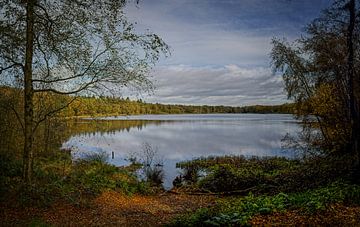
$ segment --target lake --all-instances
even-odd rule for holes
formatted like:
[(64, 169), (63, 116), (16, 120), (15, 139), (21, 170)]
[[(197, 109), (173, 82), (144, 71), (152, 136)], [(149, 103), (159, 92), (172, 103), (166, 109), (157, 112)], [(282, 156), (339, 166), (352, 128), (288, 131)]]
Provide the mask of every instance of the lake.
[[(143, 161), (149, 153), (153, 154), (153, 164), (159, 163), (164, 165), (165, 176), (164, 187), (167, 189), (171, 188), (173, 179), (180, 173), (175, 166), (177, 162), (194, 159), (198, 157), (232, 155), (257, 156), (277, 156), (294, 157), (294, 153), (282, 149), (282, 140), (286, 134), (296, 134), (301, 129), (298, 121), (294, 119), (292, 115), (284, 114), (186, 114), (182, 115), (145, 115), (110, 117), (97, 119), (95, 129), (85, 132), (76, 132), (63, 144), (63, 148), (70, 148), (75, 158), (79, 156), (84, 152), (106, 152), (109, 156), (108, 161), (115, 165), (128, 165), (130, 157), (134, 157)], [(76, 123), (80, 127), (93, 121), (89, 119)], [(113, 151), (115, 158), (110, 157)]]

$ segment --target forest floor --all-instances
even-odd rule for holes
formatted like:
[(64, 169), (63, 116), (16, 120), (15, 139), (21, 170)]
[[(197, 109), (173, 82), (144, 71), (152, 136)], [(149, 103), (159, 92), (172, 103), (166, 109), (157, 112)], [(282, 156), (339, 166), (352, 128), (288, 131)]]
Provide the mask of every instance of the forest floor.
[(173, 218), (178, 215), (193, 211), (199, 208), (204, 207), (211, 206), (215, 200), (215, 196), (204, 196), (166, 193), (150, 196), (144, 196), (140, 195), (128, 196), (112, 191), (104, 192), (94, 200), (87, 206), (77, 206), (66, 203), (56, 203), (48, 208), (16, 208), (7, 206), (0, 210), (0, 226), (28, 225), (38, 220), (42, 223), (58, 226), (151, 226), (160, 226), (166, 224)]
[[(35, 226), (44, 226), (44, 224), (59, 226), (161, 226), (169, 222), (176, 216), (193, 211), (201, 207), (208, 207), (213, 205), (216, 199), (216, 196), (200, 195), (194, 195), (163, 193), (158, 195), (148, 196), (135, 195), (130, 197), (113, 191), (108, 191), (103, 193), (86, 206), (77, 206), (59, 202), (54, 204), (48, 208), (43, 208), (25, 207), (27, 208), (11, 207), (10, 205), (0, 204), (2, 208), (0, 212), (0, 226), (22, 226), (26, 225)], [(310, 215), (298, 210), (256, 216), (250, 221), (251, 225), (314, 225), (349, 226), (360, 226), (360, 207), (347, 207), (340, 204), (335, 204), (330, 206), (327, 210)]]

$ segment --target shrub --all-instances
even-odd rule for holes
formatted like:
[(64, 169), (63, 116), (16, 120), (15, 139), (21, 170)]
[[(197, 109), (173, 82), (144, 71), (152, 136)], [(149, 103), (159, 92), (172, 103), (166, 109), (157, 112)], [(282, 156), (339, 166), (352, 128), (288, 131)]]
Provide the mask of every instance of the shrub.
[(18, 200), (22, 206), (32, 205), (39, 206), (46, 206), (51, 205), (55, 200), (63, 199), (76, 204), (85, 205), (95, 196), (105, 190), (115, 190), (130, 195), (134, 193), (140, 193), (145, 194), (150, 192), (150, 185), (143, 181), (139, 181), (135, 174), (125, 168), (121, 168), (105, 163), (98, 159), (93, 160), (79, 160), (72, 164), (68, 163), (67, 170), (65, 174), (61, 162), (42, 162), (37, 164), (34, 169), (34, 180), (33, 184), (29, 186), (19, 185), (16, 190), (18, 195)]
[(164, 171), (162, 166), (146, 166), (145, 168), (144, 166), (144, 171), (146, 178), (147, 181), (151, 184), (155, 186), (161, 186), (163, 182), (164, 178)]
[[(281, 192), (298, 192), (319, 187), (328, 184), (337, 179), (346, 179), (348, 171), (346, 166), (350, 166), (348, 163), (350, 159), (345, 157), (333, 159), (319, 157), (301, 161), (277, 157), (266, 157), (262, 158), (256, 157), (246, 158), (243, 156), (226, 156), (224, 157), (213, 157), (196, 159), (192, 161), (177, 163), (177, 167), (181, 168), (186, 172), (192, 169), (199, 171), (205, 172), (205, 176), (198, 179), (195, 183), (191, 181), (184, 181), (189, 185), (196, 186), (204, 190), (214, 192), (246, 191), (251, 190), (253, 193), (274, 194)], [(181, 176), (180, 179), (185, 177)]]
[(8, 192), (13, 190), (16, 185), (20, 182), (21, 175), (22, 173), (21, 168), (22, 170), (22, 164), (19, 160), (12, 156), (8, 154), (6, 154), (0, 153), (0, 200)]
[(265, 181), (265, 177), (263, 173), (256, 169), (248, 169), (242, 168), (238, 169), (228, 164), (221, 164), (215, 166), (211, 168), (211, 173), (199, 182), (199, 187), (213, 192), (223, 192), (239, 190), (246, 189), (256, 186)]

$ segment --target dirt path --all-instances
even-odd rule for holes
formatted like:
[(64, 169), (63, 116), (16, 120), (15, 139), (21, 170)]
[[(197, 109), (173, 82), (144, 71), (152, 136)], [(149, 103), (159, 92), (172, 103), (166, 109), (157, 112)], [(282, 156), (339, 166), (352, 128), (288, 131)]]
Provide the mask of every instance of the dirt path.
[(38, 219), (55, 226), (157, 226), (162, 225), (168, 222), (177, 215), (191, 211), (201, 207), (206, 207), (212, 204), (215, 198), (211, 196), (185, 195), (166, 194), (154, 196), (141, 196), (137, 195), (130, 197), (125, 196), (119, 193), (110, 191), (103, 193), (98, 197), (87, 207), (78, 207), (73, 205), (60, 203), (54, 205), (47, 209), (30, 208), (20, 209), (7, 208), (3, 209), (0, 215), (2, 226), (17, 225), (22, 225), (32, 220)]
[[(81, 207), (65, 203), (57, 203), (48, 208), (16, 208), (8, 206), (0, 205), (0, 226), (28, 226), (28, 224), (37, 220), (41, 220), (40, 223), (46, 223), (55, 226), (162, 226), (178, 215), (193, 211), (201, 207), (207, 207), (213, 205), (216, 197), (212, 196), (198, 195), (175, 194), (165, 193), (161, 195), (151, 196), (143, 196), (137, 195), (129, 197), (113, 191), (103, 193), (99, 196), (87, 207)], [(281, 213), (275, 213), (268, 215), (259, 215), (254, 217), (250, 223), (255, 226), (317, 226), (360, 226), (360, 207), (349, 207), (338, 204), (333, 204), (325, 211), (310, 215), (299, 210), (289, 211)], [(33, 226), (42, 226), (38, 224)]]

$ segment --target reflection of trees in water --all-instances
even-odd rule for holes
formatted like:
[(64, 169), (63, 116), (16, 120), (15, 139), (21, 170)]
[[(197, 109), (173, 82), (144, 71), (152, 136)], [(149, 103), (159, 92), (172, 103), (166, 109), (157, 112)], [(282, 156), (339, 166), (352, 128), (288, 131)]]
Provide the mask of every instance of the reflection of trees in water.
[(114, 135), (117, 133), (127, 131), (125, 132), (130, 132), (131, 130), (136, 129), (139, 131), (143, 130), (146, 126), (153, 125), (157, 126), (165, 123), (170, 124), (176, 124), (177, 121), (169, 120), (73, 120), (68, 122), (67, 129), (72, 136), (81, 135), (87, 136), (104, 135)]
[[(50, 156), (60, 149), (65, 142), (69, 140), (73, 136), (94, 136), (98, 135), (102, 136), (107, 135), (114, 135), (120, 132), (129, 132), (132, 130), (136, 130), (140, 131), (151, 125), (157, 126), (165, 123), (168, 124), (177, 124), (179, 121), (169, 120), (110, 120), (76, 119), (66, 120), (64, 119), (54, 118), (45, 121), (38, 129), (35, 136), (34, 147), (36, 156)], [(20, 158), (22, 156), (23, 144), (23, 136), (21, 126), (17, 121), (15, 115), (7, 113), (2, 115), (0, 119), (0, 152), (9, 153), (11, 152)], [(187, 120), (181, 120), (181, 122), (192, 122)]]
[[(119, 132), (125, 131), (130, 132), (131, 129), (142, 130), (149, 124), (154, 125), (158, 125), (162, 123), (161, 121), (129, 120), (109, 121), (103, 120), (79, 120), (49, 119), (39, 126), (35, 136), (34, 145), (34, 151), (36, 156), (50, 156), (60, 149), (63, 143), (69, 140), (71, 136), (82, 135), (104, 135), (113, 135)], [(21, 126), (17, 121), (15, 115), (6, 113), (8, 114), (1, 114), (0, 123), (0, 152), (13, 154), (19, 158), (22, 156), (23, 144), (23, 135)]]
[[(60, 121), (56, 120), (46, 120), (39, 127), (35, 134), (34, 139), (34, 155), (39, 156), (46, 157), (54, 154), (61, 146), (63, 141), (68, 138), (66, 131), (66, 124)], [(11, 113), (2, 115), (2, 120), (0, 120), (0, 152), (4, 154), (12, 154), (18, 158), (22, 158), (23, 148), (23, 132), (21, 126)]]
[(71, 135), (71, 136), (80, 135), (113, 135), (119, 132), (127, 131), (128, 132), (133, 129), (141, 130), (149, 124), (153, 124), (157, 125), (162, 123), (156, 121), (134, 120), (121, 120), (117, 121), (111, 120), (112, 121), (102, 120), (82, 120), (78, 121), (74, 121), (68, 125), (68, 129)]

